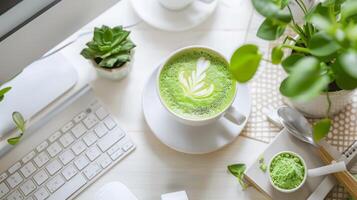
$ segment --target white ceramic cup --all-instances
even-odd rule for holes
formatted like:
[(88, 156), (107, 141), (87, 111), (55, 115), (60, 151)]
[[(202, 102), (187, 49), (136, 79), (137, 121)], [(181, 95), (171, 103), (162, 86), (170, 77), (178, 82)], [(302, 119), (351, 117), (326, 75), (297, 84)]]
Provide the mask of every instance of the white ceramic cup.
[(220, 53), (216, 51), (209, 47), (194, 45), (196, 46), (190, 46), (179, 49), (175, 51), (167, 57), (167, 59), (163, 62), (158, 71), (156, 83), (156, 87), (157, 93), (162, 104), (166, 109), (176, 120), (184, 124), (194, 126), (199, 126), (208, 124), (214, 122), (222, 117), (224, 117), (230, 121), (238, 125), (239, 125), (243, 124), (246, 120), (246, 116), (242, 114), (233, 106), (232, 105), (236, 97), (237, 90), (237, 86), (235, 92), (234, 97), (225, 109), (222, 109), (222, 111), (215, 115), (207, 118), (193, 119), (186, 118), (177, 114), (170, 109), (165, 103), (160, 94), (159, 84), (161, 71), (168, 61), (175, 55), (184, 51), (197, 50), (201, 50), (205, 51), (210, 52), (219, 56), (226, 61), (228, 66), (228, 63), (227, 58)]
[[(301, 156), (294, 152), (290, 151), (281, 151), (273, 156), (269, 162), (268, 168), (269, 180), (272, 186), (277, 190), (284, 193), (289, 193), (294, 192), (301, 188), (305, 183), (307, 179), (307, 177), (314, 177), (321, 176), (338, 172), (347, 170), (346, 167), (345, 163), (342, 161), (336, 163), (336, 162), (329, 165), (327, 165), (320, 167), (312, 169), (308, 169), (305, 161)], [(301, 161), (303, 165), (305, 170), (304, 177), (302, 181), (298, 187), (291, 189), (284, 189), (280, 188), (274, 184), (271, 178), (270, 172), (271, 164), (274, 158), (283, 153), (287, 153), (295, 156), (298, 157)]]
[[(191, 3), (196, 0), (158, 0), (162, 6), (163, 6), (168, 9), (173, 10), (180, 10), (186, 7), (191, 4)], [(197, 0), (205, 3), (210, 3), (214, 1), (215, 0)]]

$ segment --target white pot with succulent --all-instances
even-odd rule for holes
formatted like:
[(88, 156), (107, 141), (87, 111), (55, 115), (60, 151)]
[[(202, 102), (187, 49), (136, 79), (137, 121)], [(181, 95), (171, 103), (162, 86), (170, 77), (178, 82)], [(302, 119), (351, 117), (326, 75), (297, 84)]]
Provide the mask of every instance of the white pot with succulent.
[(130, 32), (125, 30), (120, 26), (112, 28), (104, 25), (100, 28), (95, 28), (93, 37), (92, 41), (86, 43), (87, 47), (81, 51), (81, 55), (87, 59), (89, 59), (92, 61), (99, 76), (112, 80), (120, 80), (128, 75), (132, 67), (134, 52), (135, 44), (130, 40), (129, 36)]

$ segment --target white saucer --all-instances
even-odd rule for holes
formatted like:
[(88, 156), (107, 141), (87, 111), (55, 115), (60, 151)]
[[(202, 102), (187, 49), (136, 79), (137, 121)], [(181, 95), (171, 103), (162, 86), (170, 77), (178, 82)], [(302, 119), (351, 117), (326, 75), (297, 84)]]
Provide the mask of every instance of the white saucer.
[(210, 3), (205, 3), (196, 0), (190, 5), (186, 8), (176, 11), (169, 10), (162, 6), (158, 0), (131, 0), (132, 6), (139, 17), (147, 23), (152, 26), (162, 30), (171, 31), (182, 31), (190, 29), (195, 27), (200, 24), (208, 18), (213, 12), (217, 6), (217, 0)]
[[(157, 69), (151, 75), (144, 89), (143, 96), (143, 110), (146, 121), (154, 135), (163, 143), (171, 148), (180, 152), (191, 154), (202, 154), (212, 152), (221, 148), (235, 140), (235, 139), (242, 131), (247, 121), (245, 121), (240, 127), (223, 118), (214, 123), (198, 127), (185, 125), (176, 121), (173, 117), (162, 105), (157, 95), (156, 86), (156, 79)], [(248, 118), (250, 113), (251, 103), (248, 86), (244, 85), (238, 85), (238, 90), (236, 98), (233, 104), (238, 110)]]

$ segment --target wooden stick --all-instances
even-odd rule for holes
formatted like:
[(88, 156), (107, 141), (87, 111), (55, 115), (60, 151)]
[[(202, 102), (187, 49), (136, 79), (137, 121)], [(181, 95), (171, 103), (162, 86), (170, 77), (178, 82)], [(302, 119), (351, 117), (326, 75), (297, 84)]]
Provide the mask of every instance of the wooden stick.
[[(347, 171), (341, 171), (343, 172), (338, 172), (333, 174), (338, 181), (340, 183), (345, 187), (352, 197), (356, 198), (357, 200), (357, 182), (353, 176)], [(331, 155), (322, 147), (320, 146), (318, 149), (319, 154), (322, 160), (325, 164), (331, 164), (331, 162), (335, 161)]]

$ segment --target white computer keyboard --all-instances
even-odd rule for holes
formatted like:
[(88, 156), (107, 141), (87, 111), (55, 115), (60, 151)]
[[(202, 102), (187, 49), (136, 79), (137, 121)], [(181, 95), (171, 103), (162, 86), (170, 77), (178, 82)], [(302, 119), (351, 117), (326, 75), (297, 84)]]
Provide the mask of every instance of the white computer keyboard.
[(135, 148), (133, 143), (123, 130), (121, 130), (112, 116), (96, 101), (85, 110), (81, 112), (57, 131), (52, 134), (48, 139), (39, 143), (37, 147), (30, 152), (6, 171), (0, 174), (0, 199), (13, 200), (20, 200), (24, 199), (31, 200), (60, 200), (71, 199), (90, 184), (101, 175)]

